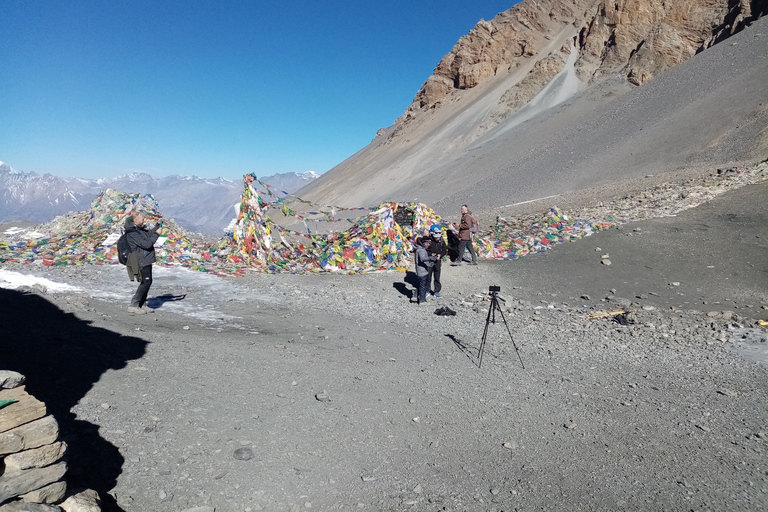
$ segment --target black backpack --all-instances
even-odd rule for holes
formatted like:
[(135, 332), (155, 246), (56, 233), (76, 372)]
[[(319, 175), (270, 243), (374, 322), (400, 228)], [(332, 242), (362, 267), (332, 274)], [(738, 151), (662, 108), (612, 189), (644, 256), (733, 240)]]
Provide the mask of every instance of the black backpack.
[(127, 239), (127, 233), (123, 233), (118, 239), (116, 243), (118, 260), (120, 264), (127, 265), (128, 255), (132, 252), (130, 246)]

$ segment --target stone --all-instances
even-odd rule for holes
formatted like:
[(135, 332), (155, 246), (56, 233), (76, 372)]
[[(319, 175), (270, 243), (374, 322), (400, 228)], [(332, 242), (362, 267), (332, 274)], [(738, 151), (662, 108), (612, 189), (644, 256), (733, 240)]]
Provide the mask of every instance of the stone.
[(86, 490), (71, 496), (60, 505), (64, 512), (101, 512), (101, 501), (97, 492), (87, 488)]
[(604, 265), (609, 266), (613, 263), (608, 259), (602, 259), (601, 262)]
[(62, 441), (37, 448), (23, 451), (6, 456), (5, 461), (6, 470), (23, 470), (38, 467), (44, 467), (54, 463), (62, 458), (67, 448), (67, 444)]
[(327, 402), (330, 401), (329, 395), (325, 392), (320, 392), (316, 394), (315, 395), (316, 400), (323, 402)]
[(22, 500), (33, 503), (39, 503), (52, 504), (61, 502), (65, 497), (67, 490), (67, 485), (65, 481), (59, 481), (19, 496)]
[(253, 451), (249, 448), (245, 447), (242, 447), (234, 450), (233, 457), (238, 460), (243, 460), (243, 461), (252, 459), (255, 456)]
[(722, 388), (717, 390), (717, 393), (725, 396), (734, 397), (738, 396), (738, 392), (735, 391), (727, 388)]
[(57, 506), (53, 505), (20, 501), (13, 501), (0, 506), (0, 512), (61, 512), (61, 508)]
[(5, 432), (0, 433), (0, 455), (17, 452), (24, 450), (38, 447), (55, 442), (58, 439), (59, 431), (58, 423), (53, 416), (47, 416), (38, 420), (23, 425)]
[(60, 480), (66, 472), (67, 466), (65, 462), (61, 462), (44, 468), (36, 468), (20, 471), (7, 471), (0, 476), (0, 503), (7, 500), (40, 488), (52, 483)]
[(0, 433), (4, 432), (24, 424), (46, 416), (46, 407), (44, 403), (34, 398), (25, 391), (25, 386), (19, 386), (12, 389), (8, 389), (0, 390), (0, 400), (15, 399), (19, 401), (5, 407), (0, 415)]
[(418, 484), (413, 488), (412, 492), (416, 494), (421, 494), (423, 491), (422, 486), (419, 484)]
[(196, 507), (184, 509), (182, 512), (215, 512), (215, 508), (214, 507), (206, 506), (199, 506), (201, 507)]
[(15, 388), (23, 384), (25, 380), (25, 376), (17, 372), (8, 370), (0, 370), (0, 389), (10, 389)]
[(576, 427), (576, 423), (571, 420), (569, 420), (562, 426), (565, 428), (569, 430), (571, 430), (575, 428)]
[(630, 307), (632, 303), (632, 301), (628, 299), (619, 297), (611, 297), (607, 299), (609, 300), (609, 302), (613, 303), (620, 307), (625, 308)]

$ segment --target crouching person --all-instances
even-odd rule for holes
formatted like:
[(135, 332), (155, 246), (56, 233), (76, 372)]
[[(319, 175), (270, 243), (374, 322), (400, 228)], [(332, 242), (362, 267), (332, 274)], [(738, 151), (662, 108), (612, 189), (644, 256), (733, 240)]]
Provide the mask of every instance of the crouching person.
[(437, 258), (429, 253), (428, 249), (431, 242), (429, 236), (417, 239), (414, 248), (414, 256), (415, 267), (418, 283), (418, 298), (417, 303), (421, 305), (426, 303), (427, 297), (430, 286), (429, 280), (431, 271)]

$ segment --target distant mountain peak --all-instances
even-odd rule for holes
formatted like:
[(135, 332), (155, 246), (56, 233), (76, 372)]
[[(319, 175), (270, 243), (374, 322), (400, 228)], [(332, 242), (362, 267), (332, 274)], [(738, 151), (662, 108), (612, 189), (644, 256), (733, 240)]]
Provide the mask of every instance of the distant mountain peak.
[[(152, 194), (160, 205), (163, 215), (173, 218), (188, 231), (220, 236), (234, 215), (232, 205), (240, 201), (243, 189), (241, 180), (174, 175), (157, 178), (145, 172), (133, 172), (114, 177), (94, 179), (57, 177), (50, 174), (23, 173), (0, 161), (0, 222), (22, 220), (39, 223), (47, 222), (59, 215), (81, 210), (83, 204), (88, 204), (105, 189), (114, 189), (122, 192)], [(264, 177), (264, 182), (291, 194), (317, 178), (319, 174), (309, 171), (304, 173), (285, 173)]]

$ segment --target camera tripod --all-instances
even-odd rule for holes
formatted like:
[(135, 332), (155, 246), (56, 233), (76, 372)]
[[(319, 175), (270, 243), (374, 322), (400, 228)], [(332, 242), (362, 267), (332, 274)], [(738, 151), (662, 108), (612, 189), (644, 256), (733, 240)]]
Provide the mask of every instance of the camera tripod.
[(496, 294), (500, 291), (500, 287), (496, 286), (492, 286), (488, 289), (491, 296), (491, 301), (481, 343), (478, 352), (478, 356), (479, 360), (478, 364), (478, 368), (481, 367), (483, 355), (490, 323), (496, 323), (496, 310), (500, 314), (522, 366), (523, 369), (525, 369), (523, 362), (502, 310), (499, 304), (499, 300), (505, 300), (499, 298)]

